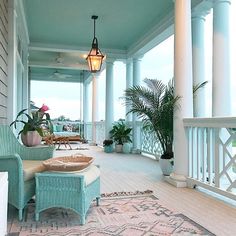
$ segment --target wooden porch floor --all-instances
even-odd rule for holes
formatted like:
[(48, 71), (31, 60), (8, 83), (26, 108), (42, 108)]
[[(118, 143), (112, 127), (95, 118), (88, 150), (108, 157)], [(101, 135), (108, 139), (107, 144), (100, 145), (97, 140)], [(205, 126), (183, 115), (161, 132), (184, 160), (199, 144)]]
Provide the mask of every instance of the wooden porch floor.
[(74, 153), (81, 153), (95, 157), (95, 164), (100, 165), (101, 173), (101, 193), (108, 193), (118, 191), (134, 191), (138, 190), (142, 191), (148, 189), (153, 190), (155, 196), (159, 198), (166, 207), (179, 211), (217, 235), (228, 236), (236, 235), (236, 203), (232, 202), (231, 204), (215, 198), (195, 189), (183, 188), (176, 188), (165, 182), (162, 175), (158, 162), (149, 158), (139, 155), (129, 154), (131, 155), (114, 153), (109, 154), (103, 152), (102, 148), (93, 146), (88, 146), (88, 150), (79, 150), (63, 151), (65, 150), (56, 151), (55, 156), (59, 156), (70, 155)]

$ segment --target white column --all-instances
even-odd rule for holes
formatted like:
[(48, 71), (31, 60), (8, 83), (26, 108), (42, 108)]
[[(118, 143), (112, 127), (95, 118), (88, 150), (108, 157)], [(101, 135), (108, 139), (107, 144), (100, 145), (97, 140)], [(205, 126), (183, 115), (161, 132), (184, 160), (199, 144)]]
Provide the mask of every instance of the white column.
[[(131, 87), (132, 87), (133, 81), (133, 64), (131, 59), (128, 59), (126, 62), (126, 89), (127, 89)], [(127, 121), (131, 122), (132, 120), (132, 114), (130, 113), (127, 115), (126, 116), (126, 121)], [(126, 106), (126, 114), (129, 112), (130, 109), (129, 106)]]
[(109, 132), (112, 128), (112, 124), (114, 121), (114, 107), (113, 86), (113, 74), (114, 60), (110, 59), (106, 59), (106, 97), (105, 104), (106, 102), (105, 111), (105, 138), (109, 140), (110, 136)]
[(89, 120), (89, 108), (90, 110), (89, 105), (89, 85), (88, 83), (84, 81), (83, 86), (83, 115), (84, 131), (84, 138), (87, 139), (88, 139), (87, 127), (87, 123)]
[(174, 173), (172, 173), (170, 178), (175, 186), (186, 186), (186, 177), (188, 173), (188, 158), (187, 143), (187, 139), (185, 131), (183, 124), (183, 118), (193, 116), (193, 104), (192, 81), (192, 51), (191, 28), (191, 1), (181, 0), (175, 0), (175, 31), (174, 54), (174, 74), (175, 90), (175, 94), (181, 97), (178, 102), (179, 108), (174, 111)]
[(84, 91), (83, 87), (84, 77), (84, 75), (82, 71), (80, 74), (80, 81), (79, 85), (80, 89), (80, 127), (79, 125), (80, 129), (80, 133), (81, 137), (84, 137), (84, 130), (83, 119), (84, 103), (83, 98), (84, 96), (83, 91), (84, 93), (83, 89)]
[(96, 144), (96, 126), (95, 122), (98, 121), (98, 109), (99, 111), (98, 104), (98, 94), (97, 81), (98, 77), (97, 74), (95, 75), (93, 75), (92, 82), (92, 143), (95, 144)]
[(17, 66), (16, 62), (17, 62), (16, 56), (17, 48), (16, 27), (16, 17), (17, 19), (15, 7), (15, 3), (16, 4), (14, 0), (10, 0), (8, 3), (8, 33), (8, 49), (9, 47), (8, 56), (8, 94), (7, 115), (7, 119), (8, 117), (7, 123), (9, 124), (15, 119), (17, 112)]
[[(205, 81), (205, 58), (204, 37), (204, 31), (205, 19), (202, 15), (196, 14), (192, 17), (192, 47), (193, 69), (193, 84), (196, 85), (201, 83)], [(203, 117), (206, 115), (205, 106), (206, 103), (205, 98), (205, 90), (206, 89), (202, 88), (198, 90), (194, 96), (194, 101), (193, 99), (194, 105), (194, 117)]]
[[(136, 114), (133, 114), (132, 117), (133, 125), (132, 130), (133, 138), (132, 136), (133, 148), (133, 153), (139, 153), (141, 148), (140, 147), (140, 127), (138, 127), (137, 123), (138, 119)], [(141, 58), (136, 58), (134, 59), (133, 60), (133, 86), (135, 86), (140, 85), (141, 81)]]
[(84, 122), (88, 122), (89, 120), (89, 84), (86, 82), (84, 82), (83, 85), (83, 120)]
[(213, 67), (212, 96), (213, 94), (212, 103), (212, 116), (231, 116), (231, 101), (230, 86), (231, 88), (230, 81), (230, 66), (229, 43), (230, 45), (229, 38), (229, 11), (231, 0), (215, 0), (213, 7)]

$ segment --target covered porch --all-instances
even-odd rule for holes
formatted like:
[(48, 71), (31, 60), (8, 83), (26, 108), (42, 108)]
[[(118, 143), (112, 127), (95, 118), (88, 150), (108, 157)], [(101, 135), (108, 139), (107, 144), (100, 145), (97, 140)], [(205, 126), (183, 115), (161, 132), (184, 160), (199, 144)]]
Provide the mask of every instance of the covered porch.
[[(175, 0), (127, 1), (119, 1), (115, 3), (108, 0), (102, 2), (96, 1), (64, 1), (53, 0), (43, 4), (39, 1), (23, 0), (0, 0), (1, 23), (0, 28), (0, 79), (1, 83), (0, 100), (0, 123), (9, 125), (15, 118), (17, 113), (30, 105), (30, 81), (76, 82), (80, 84), (80, 121), (84, 128), (84, 138), (101, 147), (103, 139), (108, 139), (114, 120), (114, 90), (114, 63), (118, 61), (124, 63), (126, 73), (123, 79), (127, 88), (141, 84), (142, 59), (145, 53), (174, 34), (173, 74), (175, 86), (175, 94), (181, 97), (179, 103), (180, 109), (176, 109), (174, 116), (174, 171), (170, 177), (163, 177), (157, 161), (140, 155), (146, 153), (159, 157), (162, 151), (155, 135), (142, 129), (143, 123), (134, 115), (126, 115), (126, 123), (133, 129), (132, 138), (132, 154), (105, 154), (100, 147), (90, 147), (88, 151), (82, 151), (96, 157), (95, 163), (101, 165), (101, 192), (131, 191), (151, 189), (154, 193), (167, 207), (176, 209), (217, 235), (233, 235), (235, 227), (236, 175), (236, 154), (234, 144), (236, 137), (236, 119), (232, 110), (233, 99), (231, 94), (229, 24), (230, 0)], [(96, 13), (99, 17), (97, 23), (97, 34), (100, 49), (105, 55), (101, 71), (97, 73), (90, 73), (87, 63), (85, 59), (91, 47), (92, 37), (92, 22), (90, 18)], [(204, 39), (204, 30), (205, 18), (211, 11), (213, 15), (212, 28), (212, 65), (206, 63)], [(100, 74), (105, 71), (105, 120), (98, 121), (98, 102), (99, 94), (97, 84)], [(209, 79), (212, 88), (210, 96), (212, 102), (208, 107), (210, 116), (206, 116), (206, 94), (202, 93), (193, 99), (192, 86)], [(206, 76), (206, 67), (212, 67), (211, 79)], [(55, 156), (65, 154), (61, 151), (55, 153)], [(89, 98), (89, 86), (93, 88)], [(67, 151), (65, 156), (74, 152)], [(208, 190), (212, 191), (210, 195), (206, 194)], [(219, 194), (220, 201), (215, 194)], [(130, 107), (126, 107), (127, 113)]]
[[(101, 172), (101, 193), (111, 193), (125, 191), (130, 192), (152, 190), (154, 195), (160, 200), (161, 204), (169, 209), (183, 214), (202, 226), (214, 234), (219, 236), (234, 235), (236, 222), (235, 215), (235, 202), (223, 199), (221, 199), (202, 190), (187, 188), (177, 188), (167, 183), (164, 179), (158, 163), (154, 160), (137, 154), (104, 153), (102, 148), (93, 146), (83, 146), (88, 148), (88, 150), (80, 150), (79, 152), (89, 156), (95, 156), (95, 164), (100, 166)], [(17, 229), (20, 231), (19, 226), (17, 227), (18, 223), (12, 224), (12, 219), (17, 217), (17, 212), (15, 210), (9, 215), (8, 224), (8, 230), (12, 232)], [(58, 156), (72, 154), (78, 152), (74, 150), (70, 151), (64, 151), (56, 151), (55, 156)], [(40, 227), (36, 228), (34, 225), (24, 230), (28, 233), (32, 228), (32, 233), (40, 233)], [(49, 226), (40, 226), (46, 230), (41, 232), (51, 231)], [(56, 233), (56, 221), (55, 223), (54, 233)], [(77, 146), (75, 143), (73, 148)], [(24, 226), (24, 221), (22, 223)]]

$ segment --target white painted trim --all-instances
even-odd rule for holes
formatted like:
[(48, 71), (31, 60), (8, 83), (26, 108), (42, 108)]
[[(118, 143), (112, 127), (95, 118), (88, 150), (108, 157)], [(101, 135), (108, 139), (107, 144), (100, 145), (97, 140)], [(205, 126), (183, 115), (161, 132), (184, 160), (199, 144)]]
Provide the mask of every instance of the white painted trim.
[(173, 34), (174, 13), (173, 9), (166, 14), (166, 16), (153, 27), (149, 30), (138, 40), (128, 49), (127, 58), (132, 57), (138, 55), (136, 56), (142, 55), (163, 41), (167, 38), (172, 34)]
[(90, 48), (81, 47), (68, 45), (52, 44), (48, 44), (40, 43), (30, 42), (29, 47), (29, 51), (41, 51), (58, 52), (73, 52), (88, 53), (90, 49)]
[[(169, 9), (161, 20), (154, 26), (149, 30), (139, 39), (132, 45), (128, 48), (127, 54), (127, 58), (135, 56), (143, 55), (144, 54), (159, 44), (170, 36), (174, 33), (174, 11)], [(212, 7), (212, 0), (204, 1), (206, 0), (197, 0), (193, 6), (192, 11), (195, 12), (204, 12), (204, 14), (207, 14)]]
[(77, 78), (66, 78), (68, 79), (64, 78), (66, 79), (62, 78), (64, 79), (56, 78), (57, 79), (51, 78), (53, 79), (49, 78), (45, 78), (33, 76), (31, 76), (30, 79), (30, 81), (43, 81), (58, 82), (65, 82), (76, 83), (80, 83), (82, 82), (80, 78), (78, 80), (78, 76)]
[[(67, 45), (53, 44), (47, 44), (31, 42), (29, 46), (29, 50), (32, 51), (42, 51), (61, 52), (74, 52), (85, 53), (85, 54), (89, 52), (91, 48), (85, 47), (71, 46)], [(105, 48), (103, 48), (101, 49), (104, 54), (107, 54), (107, 57), (123, 59), (124, 59), (128, 58), (126, 57), (127, 51), (125, 50), (111, 49)]]
[(229, 128), (236, 128), (236, 117), (214, 117), (210, 118), (185, 118), (183, 119), (184, 127), (206, 127), (213, 128), (211, 127), (222, 128), (220, 127)]
[(24, 29), (27, 42), (28, 45), (30, 42), (29, 36), (27, 23), (25, 13), (23, 4), (22, 0), (19, 0), (19, 7), (20, 15), (22, 16), (23, 28)]
[(39, 68), (48, 68), (63, 69), (80, 70), (88, 70), (88, 68), (87, 64), (79, 64), (75, 66), (71, 65), (72, 64), (68, 65), (64, 64), (62, 65), (50, 64), (50, 62), (42, 62), (33, 61), (29, 62), (29, 64), (30, 67)]
[(170, 184), (178, 188), (186, 188), (187, 186), (187, 182), (179, 181), (173, 179), (169, 176), (164, 176), (164, 180)]
[(195, 185), (203, 187), (206, 189), (207, 189), (221, 195), (227, 197), (231, 199), (236, 200), (236, 195), (234, 194), (220, 189), (212, 186), (208, 184), (202, 182), (191, 178), (187, 178), (187, 183), (191, 186)]

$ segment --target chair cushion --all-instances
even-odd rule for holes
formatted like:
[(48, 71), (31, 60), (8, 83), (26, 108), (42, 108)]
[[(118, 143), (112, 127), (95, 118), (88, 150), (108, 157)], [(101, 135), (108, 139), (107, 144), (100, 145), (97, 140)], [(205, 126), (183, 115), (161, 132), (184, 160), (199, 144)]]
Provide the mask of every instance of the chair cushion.
[(76, 172), (72, 172), (78, 175), (83, 175), (84, 177), (85, 182), (86, 186), (87, 186), (95, 181), (100, 175), (100, 171), (98, 167), (94, 165), (90, 165), (89, 167), (81, 171)]
[(45, 167), (43, 166), (42, 161), (32, 160), (22, 160), (23, 166), (23, 173), (24, 181), (30, 180), (31, 179), (35, 177), (35, 173), (41, 172), (45, 171)]

